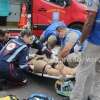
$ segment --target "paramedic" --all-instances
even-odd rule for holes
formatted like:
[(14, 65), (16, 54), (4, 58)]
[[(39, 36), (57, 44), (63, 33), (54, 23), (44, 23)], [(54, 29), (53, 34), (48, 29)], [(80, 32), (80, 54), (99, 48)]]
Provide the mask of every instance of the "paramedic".
[(72, 48), (73, 48), (77, 41), (80, 37), (82, 33), (80, 31), (72, 29), (70, 29), (64, 26), (58, 26), (56, 29), (57, 32), (60, 40), (61, 45), (60, 43), (62, 49), (61, 50), (59, 54), (59, 58), (62, 59), (68, 55), (69, 53), (73, 52)]
[(61, 21), (56, 21), (54, 22), (48, 26), (46, 30), (45, 29), (40, 37), (40, 41), (43, 42), (47, 41), (48, 37), (51, 35), (56, 35), (56, 28), (59, 26), (67, 26)]
[(3, 78), (12, 82), (13, 83), (23, 85), (27, 83), (27, 80), (25, 76), (25, 72), (28, 72), (32, 70), (33, 66), (28, 65), (28, 49), (27, 44), (31, 44), (32, 42), (32, 35), (31, 31), (27, 30), (22, 30), (24, 31), (21, 31), (19, 38), (15, 39), (10, 39), (12, 40), (8, 41), (6, 45), (1, 49), (0, 54), (0, 74), (2, 77)]

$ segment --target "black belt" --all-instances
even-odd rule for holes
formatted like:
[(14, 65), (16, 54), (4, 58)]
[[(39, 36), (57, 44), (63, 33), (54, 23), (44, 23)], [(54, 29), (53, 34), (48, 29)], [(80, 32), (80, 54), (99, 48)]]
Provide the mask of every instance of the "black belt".
[(44, 73), (44, 72), (47, 65), (48, 64), (46, 64), (43, 69), (42, 72), (42, 78)]

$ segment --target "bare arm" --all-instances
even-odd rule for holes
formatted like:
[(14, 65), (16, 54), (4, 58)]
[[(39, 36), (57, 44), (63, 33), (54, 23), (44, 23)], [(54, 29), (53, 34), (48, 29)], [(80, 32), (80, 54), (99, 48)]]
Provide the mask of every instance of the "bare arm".
[(69, 40), (67, 41), (66, 42), (66, 43), (64, 47), (62, 49), (59, 54), (59, 58), (63, 59), (65, 57), (69, 54), (70, 50), (72, 49), (78, 38), (78, 36), (76, 32), (71, 32), (68, 38), (65, 38)]
[(96, 12), (90, 11), (89, 10), (87, 19), (83, 27), (82, 33), (83, 33), (80, 39), (80, 40), (81, 45), (84, 41), (89, 35), (92, 29), (94, 22), (95, 22)]
[(73, 46), (73, 44), (71, 43), (67, 43), (67, 45), (60, 51), (59, 55), (59, 59), (62, 59), (68, 55), (70, 51)]

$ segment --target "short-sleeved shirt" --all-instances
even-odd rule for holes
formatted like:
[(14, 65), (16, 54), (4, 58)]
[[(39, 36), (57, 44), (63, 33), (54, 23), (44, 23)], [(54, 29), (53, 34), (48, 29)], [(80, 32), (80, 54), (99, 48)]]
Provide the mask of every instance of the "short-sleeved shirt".
[(96, 11), (97, 12), (98, 11), (99, 1), (100, 0), (86, 0), (87, 8), (87, 10), (92, 11)]
[(87, 7), (88, 11), (92, 11), (97, 12), (96, 18), (93, 26), (89, 37), (88, 40), (90, 42), (96, 45), (100, 45), (100, 0), (87, 0)]
[(68, 29), (70, 30), (67, 32), (65, 37), (61, 39), (60, 38), (61, 46), (62, 48), (66, 46), (68, 42), (69, 43), (72, 43), (74, 47), (75, 44), (82, 34), (80, 31), (72, 29)]
[(49, 25), (45, 31), (43, 33), (41, 37), (44, 37), (45, 42), (46, 41), (50, 35), (56, 35), (56, 28), (59, 26), (67, 26), (61, 21), (57, 21), (59, 22), (54, 22), (50, 25)]

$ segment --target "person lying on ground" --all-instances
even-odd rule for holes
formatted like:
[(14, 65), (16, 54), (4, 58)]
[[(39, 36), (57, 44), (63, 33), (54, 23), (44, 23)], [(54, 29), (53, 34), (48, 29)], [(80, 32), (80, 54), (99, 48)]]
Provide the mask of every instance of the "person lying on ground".
[(71, 75), (75, 75), (75, 72), (76, 68), (71, 68), (66, 66), (61, 62), (56, 62), (56, 61), (52, 59), (48, 59), (46, 56), (42, 55), (43, 56), (39, 55), (34, 55), (32, 59), (30, 60), (29, 64), (34, 66), (34, 70), (33, 71), (34, 73), (38, 73), (47, 74), (53, 76), (62, 76)]

